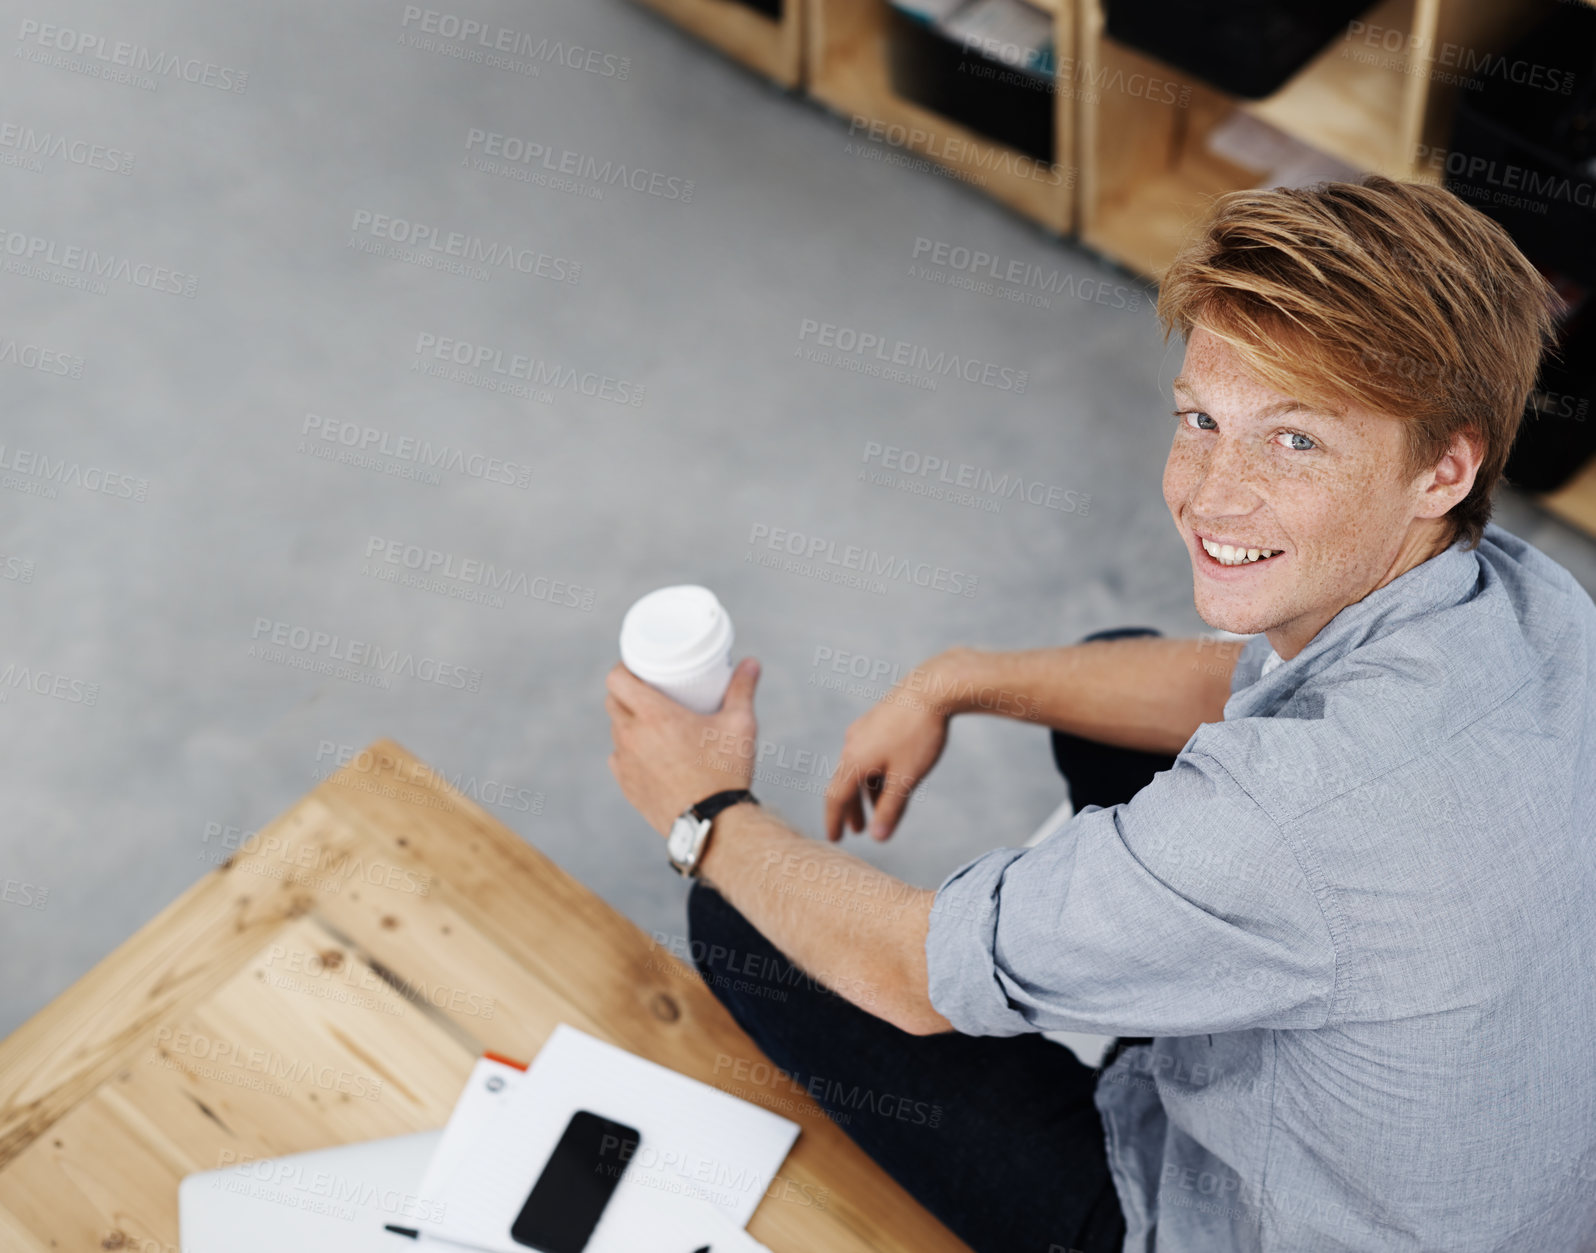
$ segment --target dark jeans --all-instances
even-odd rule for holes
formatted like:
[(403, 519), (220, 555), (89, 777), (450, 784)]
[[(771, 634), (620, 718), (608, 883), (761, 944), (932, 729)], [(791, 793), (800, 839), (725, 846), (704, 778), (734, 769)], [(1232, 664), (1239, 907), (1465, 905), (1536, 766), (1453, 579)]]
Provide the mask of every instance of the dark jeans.
[[(803, 1089), (893, 1178), (978, 1253), (1120, 1253), (1126, 1229), (1105, 1156), (1105, 1133), (1092, 1097), (1100, 1071), (1086, 1067), (1068, 1049), (1035, 1034), (1006, 1037), (910, 1035), (839, 996), (802, 973), (712, 887), (696, 880), (688, 898), (690, 950), (702, 976), (738, 1023), (791, 1082), (761, 1083), (767, 1076), (750, 1074), (748, 1086), (761, 1094)], [(1174, 758), (1126, 751), (1053, 731), (1053, 753), (1077, 808), (1125, 802)], [(1134, 628), (1089, 635), (1093, 639), (1157, 633)], [(1104, 1056), (1103, 1068), (1132, 1040), (1121, 1040)]]

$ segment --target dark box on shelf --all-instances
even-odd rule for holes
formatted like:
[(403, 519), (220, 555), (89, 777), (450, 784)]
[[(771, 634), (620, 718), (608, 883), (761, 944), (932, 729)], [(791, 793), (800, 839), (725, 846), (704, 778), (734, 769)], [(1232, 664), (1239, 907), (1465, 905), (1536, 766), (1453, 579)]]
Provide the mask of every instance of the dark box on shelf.
[(1460, 91), (1450, 150), (1428, 155), (1431, 168), (1441, 167), (1448, 189), (1504, 226), (1526, 254), (1549, 270), (1568, 272), (1585, 284), (1596, 287), (1596, 7), (1565, 7), (1499, 59), (1503, 65), (1537, 67), (1538, 74), (1521, 73), (1517, 82), (1508, 74), (1481, 75), (1479, 89)]
[(1450, 149), (1427, 155), (1430, 167), (1443, 173), (1447, 188), (1507, 229), (1526, 256), (1549, 274), (1566, 276), (1583, 289), (1580, 304), (1560, 329), (1559, 351), (1545, 358), (1537, 388), (1530, 398), (1506, 471), (1508, 480), (1529, 491), (1552, 491), (1566, 483), (1596, 451), (1596, 301), (1589, 290), (1596, 287), (1596, 8), (1565, 5), (1494, 62), (1508, 72), (1478, 74), (1478, 84), (1459, 91)]
[(906, 99), (1044, 163), (1052, 164), (1055, 152), (1055, 79), (964, 48), (962, 42), (888, 4), (887, 57), (889, 77), (893, 90)]
[(1596, 453), (1596, 308), (1588, 295), (1562, 328), (1556, 353), (1544, 358), (1538, 380), (1525, 408), (1519, 432), (1504, 471), (1507, 480), (1526, 491), (1552, 492), (1570, 480)]
[(1115, 40), (1176, 67), (1226, 93), (1258, 100), (1272, 94), (1318, 53), (1353, 19), (1373, 5), (1367, 0), (1181, 0), (1104, 0), (1105, 30)]

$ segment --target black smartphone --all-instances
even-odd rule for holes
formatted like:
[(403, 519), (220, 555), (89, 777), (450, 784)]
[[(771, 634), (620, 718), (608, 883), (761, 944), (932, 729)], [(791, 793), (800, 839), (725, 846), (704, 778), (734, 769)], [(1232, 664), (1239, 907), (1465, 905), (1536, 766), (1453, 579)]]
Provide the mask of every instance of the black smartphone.
[(543, 1253), (581, 1253), (641, 1139), (638, 1130), (582, 1109), (574, 1113), (510, 1229), (513, 1240)]

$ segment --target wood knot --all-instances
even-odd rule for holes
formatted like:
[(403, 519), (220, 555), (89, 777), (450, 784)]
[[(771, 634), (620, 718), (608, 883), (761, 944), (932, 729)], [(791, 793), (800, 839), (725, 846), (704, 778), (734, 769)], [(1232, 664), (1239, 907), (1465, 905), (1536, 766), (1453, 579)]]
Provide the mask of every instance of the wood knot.
[(344, 960), (344, 955), (339, 950), (330, 948), (317, 953), (317, 959), (323, 969), (331, 971), (340, 969)]
[(665, 1022), (675, 1022), (680, 1016), (681, 1012), (679, 1006), (672, 996), (664, 992), (660, 992), (655, 994), (650, 1003), (650, 1008), (656, 1017)]
[(399, 919), (393, 915), (389, 914), (383, 916), (380, 920), (380, 924), (383, 929), (391, 930), (397, 928), (400, 924)]

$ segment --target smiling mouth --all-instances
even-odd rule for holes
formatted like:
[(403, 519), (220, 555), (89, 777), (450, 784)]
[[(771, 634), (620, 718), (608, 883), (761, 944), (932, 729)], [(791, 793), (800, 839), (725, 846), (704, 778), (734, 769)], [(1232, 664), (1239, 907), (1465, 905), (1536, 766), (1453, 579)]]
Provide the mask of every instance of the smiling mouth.
[(1279, 555), (1283, 550), (1255, 547), (1240, 547), (1228, 544), (1220, 544), (1199, 535), (1198, 540), (1201, 547), (1217, 564), (1228, 567), (1234, 567), (1258, 564), (1269, 560)]

